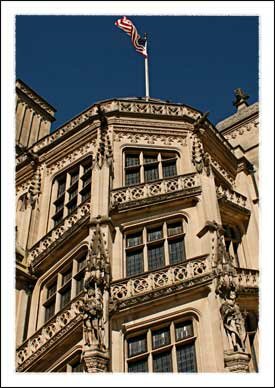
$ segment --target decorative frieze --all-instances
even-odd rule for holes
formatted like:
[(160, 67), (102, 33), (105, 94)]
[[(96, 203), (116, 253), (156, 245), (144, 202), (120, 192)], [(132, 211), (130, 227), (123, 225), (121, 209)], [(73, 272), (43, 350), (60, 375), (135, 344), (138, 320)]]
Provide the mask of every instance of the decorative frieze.
[(226, 188), (225, 188), (220, 185), (216, 187), (217, 198), (219, 199), (223, 199), (227, 201), (231, 202), (237, 205), (242, 207), (247, 208), (247, 198), (243, 195), (233, 190)]
[(48, 322), (24, 343), (17, 349), (16, 356), (16, 368), (18, 372), (25, 369), (39, 357), (41, 357), (50, 347), (55, 346), (57, 342), (71, 330), (81, 320), (80, 309), (83, 304), (79, 295), (78, 298), (72, 302), (67, 309), (63, 310)]
[(89, 215), (90, 209), (90, 204), (89, 200), (82, 204), (73, 212), (68, 216), (56, 227), (52, 230), (44, 237), (34, 245), (30, 251), (28, 259), (29, 264), (34, 264), (34, 263), (42, 253), (44, 253), (53, 243), (61, 238), (64, 234), (66, 232), (81, 220)]
[(224, 137), (228, 140), (232, 139), (236, 139), (238, 137), (245, 135), (247, 135), (247, 132), (253, 132), (258, 130), (259, 120), (257, 119), (254, 120), (250, 122), (240, 126), (232, 131), (229, 132), (224, 134)]
[(235, 179), (233, 175), (228, 172), (230, 171), (225, 170), (220, 164), (220, 163), (211, 156), (211, 166), (215, 168), (223, 177), (230, 185), (234, 185)]
[(238, 112), (222, 121), (217, 124), (216, 127), (219, 131), (223, 131), (224, 129), (228, 128), (233, 125), (238, 123), (238, 122), (251, 116), (259, 112), (259, 106), (258, 102), (257, 102), (252, 105), (246, 107), (238, 111)]
[(190, 285), (197, 283), (196, 279), (203, 277), (211, 272), (211, 267), (207, 257), (200, 258), (196, 258), (188, 260), (187, 261), (167, 268), (161, 269), (142, 275), (130, 278), (123, 281), (116, 282), (111, 285), (111, 297), (119, 302), (119, 303), (128, 299), (168, 287), (174, 286), (180, 283), (191, 281)]
[(88, 142), (75, 150), (56, 162), (55, 162), (51, 164), (47, 165), (46, 171), (46, 175), (48, 176), (53, 174), (58, 171), (68, 166), (69, 166), (75, 161), (90, 152), (91, 154), (94, 150), (95, 144), (96, 143), (96, 139), (91, 140), (93, 141)]
[(112, 209), (117, 207), (123, 204), (133, 201), (142, 200), (148, 198), (165, 195), (171, 193), (183, 191), (183, 192), (191, 189), (200, 188), (200, 183), (198, 174), (188, 174), (177, 176), (173, 178), (169, 178), (156, 181), (150, 183), (146, 183), (128, 187), (125, 187), (113, 190), (111, 193), (110, 205)]
[(186, 145), (186, 134), (180, 135), (179, 137), (178, 133), (173, 134), (173, 131), (171, 134), (167, 133), (164, 135), (162, 130), (160, 133), (155, 133), (149, 134), (144, 132), (144, 130), (138, 130), (135, 128), (128, 127), (130, 128), (123, 128), (123, 131), (115, 131), (114, 141), (127, 141), (131, 143), (135, 144), (139, 143), (152, 145), (160, 142), (164, 145)]

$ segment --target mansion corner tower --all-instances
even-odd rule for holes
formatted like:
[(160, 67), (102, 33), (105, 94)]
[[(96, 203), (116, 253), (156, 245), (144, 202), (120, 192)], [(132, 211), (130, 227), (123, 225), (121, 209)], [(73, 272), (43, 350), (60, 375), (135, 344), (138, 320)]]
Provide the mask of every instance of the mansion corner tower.
[(235, 114), (213, 125), (207, 115), (187, 105), (150, 98), (116, 98), (96, 103), (54, 131), (50, 131), (56, 110), (21, 80), (16, 80), (16, 372), (23, 372), (236, 372), (258, 372), (258, 278), (258, 103), (249, 105), (247, 95), (240, 89), (235, 90)]

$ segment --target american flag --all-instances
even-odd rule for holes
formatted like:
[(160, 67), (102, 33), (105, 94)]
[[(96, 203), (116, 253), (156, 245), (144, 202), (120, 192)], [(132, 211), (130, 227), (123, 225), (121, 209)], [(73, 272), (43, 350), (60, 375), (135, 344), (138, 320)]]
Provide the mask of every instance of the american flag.
[(120, 28), (130, 36), (131, 36), (131, 40), (137, 52), (141, 53), (144, 57), (147, 57), (147, 54), (146, 39), (141, 38), (137, 31), (136, 27), (134, 25), (131, 20), (130, 20), (125, 16), (121, 17), (123, 18), (117, 20), (115, 23), (116, 26)]

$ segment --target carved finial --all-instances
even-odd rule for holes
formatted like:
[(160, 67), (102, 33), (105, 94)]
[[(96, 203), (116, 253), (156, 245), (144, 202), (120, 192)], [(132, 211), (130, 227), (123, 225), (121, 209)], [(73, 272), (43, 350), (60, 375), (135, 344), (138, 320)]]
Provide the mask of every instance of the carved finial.
[(234, 90), (234, 94), (237, 100), (233, 101), (233, 105), (237, 107), (237, 111), (238, 110), (249, 105), (248, 104), (246, 101), (249, 97), (249, 95), (245, 94), (245, 92), (240, 88), (238, 88)]

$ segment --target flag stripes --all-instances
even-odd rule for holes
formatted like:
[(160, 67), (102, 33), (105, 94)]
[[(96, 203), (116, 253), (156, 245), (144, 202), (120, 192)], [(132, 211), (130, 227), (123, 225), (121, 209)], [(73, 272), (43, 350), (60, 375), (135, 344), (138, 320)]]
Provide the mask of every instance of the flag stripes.
[(146, 40), (141, 38), (137, 31), (137, 30), (132, 21), (125, 16), (121, 17), (123, 18), (117, 20), (115, 23), (116, 26), (120, 28), (130, 36), (131, 38), (132, 43), (137, 51), (145, 57), (147, 57), (147, 53)]

